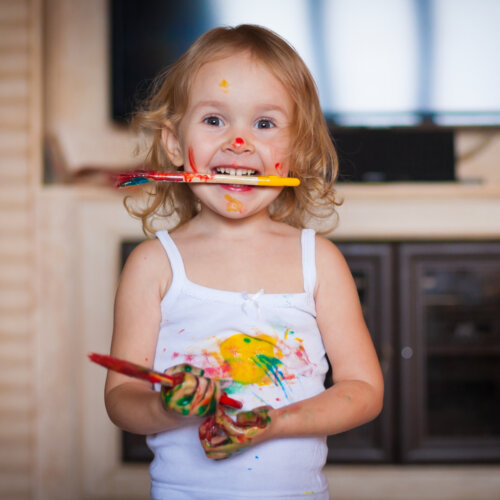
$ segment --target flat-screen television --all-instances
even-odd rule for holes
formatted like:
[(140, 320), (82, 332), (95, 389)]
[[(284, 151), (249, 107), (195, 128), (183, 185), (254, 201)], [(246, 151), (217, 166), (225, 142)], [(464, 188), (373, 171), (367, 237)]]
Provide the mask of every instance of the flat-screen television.
[(266, 26), (280, 34), (293, 45), (308, 65), (316, 81), (325, 114), (330, 121), (341, 126), (413, 126), (429, 123), (448, 126), (476, 126), (500, 125), (500, 0), (146, 0), (112, 0), (111, 4), (113, 116), (118, 119), (128, 116), (141, 92), (157, 73), (177, 59), (200, 34), (214, 26), (253, 23)]
[[(339, 138), (345, 133), (349, 144), (353, 130), (376, 130), (383, 135), (385, 129), (440, 133), (445, 138), (440, 148), (449, 150), (443, 155), (453, 155), (452, 130), (457, 127), (477, 127), (500, 126), (500, 0), (136, 0), (110, 0), (112, 83), (112, 117), (118, 121), (126, 121), (156, 75), (179, 57), (200, 34), (215, 26), (247, 23), (260, 24), (277, 32), (291, 43), (309, 66), (317, 84), (324, 114)], [(453, 158), (449, 158), (444, 172), (439, 173), (427, 162), (427, 169), (436, 179), (453, 180)], [(375, 171), (374, 180), (400, 180), (400, 176), (378, 175)], [(426, 173), (416, 177), (406, 171), (410, 179), (429, 180)], [(383, 162), (391, 161), (393, 154), (389, 153)], [(422, 169), (416, 165), (413, 169), (418, 174)], [(373, 153), (368, 152), (367, 161), (373, 158)]]

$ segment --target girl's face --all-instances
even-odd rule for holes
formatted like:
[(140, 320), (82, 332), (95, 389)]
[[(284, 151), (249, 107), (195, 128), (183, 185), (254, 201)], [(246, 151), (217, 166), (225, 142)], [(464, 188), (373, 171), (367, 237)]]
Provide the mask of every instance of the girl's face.
[[(178, 135), (166, 128), (162, 134), (166, 150), (174, 164), (192, 172), (242, 175), (273, 175), (286, 176), (288, 172), (288, 154), (290, 150), (291, 124), (294, 109), (294, 105), (286, 89), (265, 65), (247, 53), (234, 55), (204, 64), (197, 73), (191, 87), (188, 107), (179, 126)], [(202, 209), (207, 208), (228, 218), (242, 218), (265, 210), (277, 197), (283, 188), (256, 187), (229, 185), (190, 184), (191, 188), (202, 204)]]

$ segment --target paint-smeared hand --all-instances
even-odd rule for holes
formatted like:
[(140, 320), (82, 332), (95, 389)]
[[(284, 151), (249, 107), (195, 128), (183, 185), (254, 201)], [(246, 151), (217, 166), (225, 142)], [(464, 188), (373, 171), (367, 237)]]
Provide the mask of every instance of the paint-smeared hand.
[(162, 401), (165, 407), (182, 415), (197, 416), (203, 416), (210, 415), (214, 413), (221, 395), (220, 383), (213, 379), (203, 376), (204, 371), (196, 367), (186, 364), (171, 367), (164, 371), (166, 374), (171, 375), (183, 373), (184, 377), (181, 383), (177, 384), (172, 387), (162, 387), (161, 392)]
[(199, 437), (207, 457), (216, 460), (223, 459), (241, 451), (255, 443), (256, 438), (263, 434), (270, 422), (270, 418), (268, 414), (272, 407), (266, 406), (258, 407), (252, 410), (239, 412), (236, 416), (236, 421), (226, 414), (223, 408), (219, 406), (214, 414), (206, 419), (201, 425), (199, 429)]

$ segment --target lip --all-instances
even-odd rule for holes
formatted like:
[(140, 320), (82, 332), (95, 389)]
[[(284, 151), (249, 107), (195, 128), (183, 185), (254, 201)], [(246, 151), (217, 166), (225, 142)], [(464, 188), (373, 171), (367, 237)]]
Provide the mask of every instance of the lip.
[(227, 184), (220, 184), (219, 187), (220, 187), (224, 190), (228, 191), (237, 192), (241, 193), (251, 191), (255, 188), (252, 186), (243, 185)]

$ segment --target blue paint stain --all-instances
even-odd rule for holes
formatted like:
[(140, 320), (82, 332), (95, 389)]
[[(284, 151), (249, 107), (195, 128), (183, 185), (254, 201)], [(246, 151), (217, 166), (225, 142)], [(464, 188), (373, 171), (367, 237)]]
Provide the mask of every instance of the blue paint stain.
[(137, 185), (147, 183), (150, 181), (147, 178), (143, 177), (135, 177), (137, 178), (133, 178), (124, 182), (119, 186), (124, 187), (125, 187)]
[(267, 356), (263, 354), (257, 354), (252, 360), (260, 367), (264, 369), (268, 375), (272, 376), (276, 384), (280, 386), (287, 399), (288, 399), (288, 396), (286, 388), (283, 382), (284, 378), (283, 372), (277, 367), (284, 364), (277, 358)]

